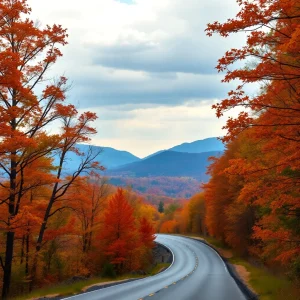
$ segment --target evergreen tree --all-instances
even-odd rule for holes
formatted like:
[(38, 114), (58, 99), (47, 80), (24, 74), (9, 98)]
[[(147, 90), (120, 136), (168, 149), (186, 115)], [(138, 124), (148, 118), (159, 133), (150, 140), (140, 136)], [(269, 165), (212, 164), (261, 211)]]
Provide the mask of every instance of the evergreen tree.
[(160, 200), (158, 207), (158, 212), (163, 213), (164, 211), (164, 203), (161, 201)]

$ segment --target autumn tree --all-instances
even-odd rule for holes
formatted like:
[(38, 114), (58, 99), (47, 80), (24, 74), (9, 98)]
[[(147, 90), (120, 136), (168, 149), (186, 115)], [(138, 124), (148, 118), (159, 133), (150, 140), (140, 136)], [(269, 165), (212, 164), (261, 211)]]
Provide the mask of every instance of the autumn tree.
[[(41, 251), (43, 239), (46, 231), (49, 218), (65, 209), (71, 209), (61, 201), (69, 189), (75, 182), (78, 177), (85, 172), (90, 172), (94, 170), (105, 170), (95, 159), (99, 154), (99, 151), (93, 151), (92, 147), (89, 148), (87, 153), (82, 153), (76, 148), (76, 144), (89, 141), (90, 140), (89, 136), (96, 133), (96, 130), (89, 124), (96, 119), (96, 115), (90, 112), (86, 112), (79, 115), (77, 111), (73, 105), (68, 105), (67, 108), (66, 115), (62, 118), (63, 124), (61, 135), (61, 141), (57, 150), (57, 154), (59, 158), (56, 175), (56, 181), (52, 187), (51, 196), (49, 197), (46, 209), (44, 213), (43, 221), (40, 228), (36, 244), (36, 249), (31, 272), (31, 282), (30, 289), (32, 289), (36, 278), (36, 272), (38, 261), (39, 252)], [(63, 171), (67, 158), (67, 154), (70, 152), (74, 152), (81, 157), (81, 161), (74, 172), (71, 175), (63, 177)]]
[(205, 205), (204, 194), (200, 193), (195, 195), (189, 200), (188, 208), (189, 210), (189, 229), (191, 233), (193, 233), (200, 234), (205, 236), (206, 234), (205, 213)]
[(170, 220), (163, 222), (160, 228), (160, 231), (158, 232), (165, 233), (176, 233), (176, 228), (178, 224), (175, 220)]
[(183, 208), (178, 209), (178, 214), (176, 214), (176, 219), (178, 223), (178, 229), (179, 233), (184, 234), (186, 234), (190, 232), (190, 214), (189, 201), (186, 201), (182, 207)]
[(54, 84), (46, 86), (40, 98), (34, 94), (34, 90), (43, 79), (44, 74), (62, 54), (56, 45), (65, 45), (66, 31), (58, 25), (48, 26), (44, 29), (38, 29), (32, 21), (22, 16), (31, 14), (26, 1), (6, 0), (0, 2), (0, 42), (1, 46), (0, 63), (1, 74), (0, 79), (0, 96), (1, 102), (0, 106), (1, 138), (0, 150), (1, 158), (1, 169), (9, 180), (8, 185), (2, 185), (10, 191), (7, 199), (2, 199), (1, 203), (7, 207), (9, 213), (6, 223), (7, 233), (5, 257), (2, 265), (4, 273), (2, 297), (6, 299), (9, 291), (14, 247), (14, 232), (11, 228), (11, 224), (18, 214), (20, 206), (20, 197), (24, 192), (21, 182), (18, 182), (17, 178), (31, 162), (55, 149), (57, 145), (56, 136), (48, 137), (44, 131), (45, 126), (60, 117), (60, 108), (64, 105), (60, 104), (64, 99), (64, 86), (66, 82), (65, 78), (61, 78)]
[[(300, 116), (299, 101), (299, 94), (300, 67), (299, 63), (300, 51), (299, 39), (300, 5), (298, 0), (245, 0), (236, 0), (241, 9), (235, 18), (229, 20), (223, 24), (216, 22), (208, 25), (207, 34), (218, 33), (225, 38), (232, 33), (241, 32), (247, 32), (247, 44), (239, 49), (232, 49), (226, 52), (225, 56), (220, 59), (217, 67), (218, 71), (225, 71), (226, 75), (223, 81), (227, 82), (239, 79), (241, 83), (236, 90), (229, 93), (229, 97), (218, 104), (214, 105), (218, 117), (222, 116), (225, 111), (238, 106), (245, 108), (236, 119), (230, 117), (227, 123), (228, 135), (224, 138), (225, 142), (231, 139), (244, 129), (250, 127), (262, 127), (279, 140), (300, 142), (298, 129)], [(255, 82), (261, 83), (263, 87), (261, 94), (251, 97), (244, 92), (244, 86)], [(238, 61), (251, 61), (252, 58), (254, 63), (248, 64), (247, 68), (235, 69), (233, 64)], [(262, 112), (266, 118), (255, 118), (255, 114), (259, 116)], [(281, 128), (282, 130), (277, 131), (272, 134), (272, 128)], [(229, 69), (232, 64), (234, 69)]]
[(217, 238), (235, 249), (239, 254), (244, 255), (249, 254), (249, 250), (253, 242), (252, 237), (253, 231), (253, 227), (255, 223), (257, 210), (253, 202), (253, 198), (248, 199), (247, 203), (239, 201), (239, 197), (244, 187), (247, 183), (241, 172), (229, 171), (234, 161), (240, 160), (243, 156), (248, 158), (251, 165), (251, 155), (253, 160), (255, 155), (246, 150), (250, 150), (258, 155), (257, 149), (253, 146), (249, 148), (248, 139), (240, 134), (239, 138), (232, 142), (227, 144), (227, 148), (224, 153), (220, 158), (214, 158), (212, 164), (209, 166), (208, 171), (211, 177), (208, 183), (203, 185), (204, 191), (204, 196), (206, 211), (205, 219), (209, 234)]
[(99, 230), (100, 222), (99, 217), (104, 209), (106, 204), (106, 199), (109, 195), (111, 188), (108, 182), (107, 178), (103, 177), (96, 173), (91, 172), (88, 177), (84, 177), (78, 178), (73, 186), (72, 186), (67, 195), (68, 201), (67, 199), (66, 203), (71, 206), (77, 217), (80, 223), (80, 232), (82, 239), (82, 250), (85, 254), (91, 250), (93, 243), (93, 237), (96, 230)]
[[(232, 81), (238, 79), (241, 83), (235, 91), (229, 92), (229, 97), (218, 104), (214, 105), (218, 118), (225, 112), (237, 106), (245, 108), (236, 119), (230, 117), (225, 127), (228, 131), (227, 136), (222, 140), (227, 141), (234, 139), (238, 134), (247, 129), (251, 129), (251, 142), (259, 145), (263, 157), (249, 163), (248, 174), (257, 174), (264, 175), (269, 170), (275, 172), (277, 181), (281, 179), (280, 190), (285, 190), (286, 198), (291, 186), (299, 184), (299, 162), (300, 150), (299, 141), (300, 109), (299, 105), (300, 71), (299, 61), (300, 43), (299, 27), (300, 23), (300, 8), (299, 1), (289, 0), (285, 1), (279, 0), (268, 1), (264, 0), (254, 1), (237, 1), (242, 8), (236, 17), (223, 24), (217, 22), (208, 25), (207, 31), (209, 35), (216, 32), (225, 37), (232, 33), (243, 31), (249, 33), (246, 45), (240, 49), (232, 49), (226, 53), (224, 57), (219, 60), (218, 71), (226, 71), (225, 82)], [(253, 83), (260, 83), (262, 87), (260, 93), (251, 97), (243, 91), (244, 86)], [(244, 68), (228, 70), (234, 62), (248, 60), (248, 66)], [(246, 161), (242, 159), (235, 162), (236, 170), (242, 170), (246, 175)], [(264, 176), (264, 186), (269, 186), (275, 184), (271, 172), (269, 176)], [(293, 204), (290, 207), (292, 213), (299, 208)], [(255, 62), (250, 65), (251, 59)], [(296, 200), (291, 199), (291, 203)]]
[(139, 234), (139, 239), (141, 251), (140, 252), (140, 260), (141, 267), (145, 268), (144, 269), (148, 267), (148, 266), (152, 261), (153, 254), (152, 253), (152, 248), (154, 247), (155, 233), (154, 227), (152, 225), (149, 220), (145, 217), (144, 217), (139, 220), (139, 230), (138, 228)]
[[(0, 60), (0, 134), (1, 138), (0, 151), (2, 178), (0, 184), (7, 192), (1, 200), (0, 204), (8, 210), (7, 219), (1, 221), (5, 224), (6, 236), (5, 254), (0, 263), (4, 272), (2, 295), (5, 300), (9, 292), (14, 251), (15, 237), (15, 228), (13, 224), (18, 220), (22, 209), (22, 199), (37, 185), (49, 184), (49, 177), (45, 180), (46, 171), (33, 183), (25, 184), (25, 174), (29, 174), (28, 170), (34, 165), (35, 161), (47, 156), (51, 156), (55, 151), (59, 151), (62, 162), (67, 151), (74, 150), (75, 143), (86, 140), (82, 137), (92, 133), (92, 129), (88, 129), (88, 122), (95, 120), (95, 115), (88, 113), (78, 116), (78, 121), (76, 125), (71, 122), (78, 114), (73, 106), (64, 104), (67, 78), (62, 77), (48, 84), (45, 80), (46, 73), (61, 55), (60, 47), (66, 44), (66, 30), (58, 25), (48, 26), (41, 28), (27, 17), (31, 11), (26, 0), (3, 0), (0, 4), (0, 43), (1, 47)], [(55, 186), (45, 214), (46, 220), (51, 213), (53, 200), (63, 195), (66, 187), (73, 182), (72, 179), (67, 183), (61, 184), (61, 169), (52, 181)], [(61, 134), (50, 134), (46, 131), (52, 123), (60, 118), (64, 123)], [(92, 155), (88, 155), (87, 159), (71, 178), (76, 177), (92, 159)], [(46, 224), (40, 230), (37, 248), (40, 247)], [(39, 170), (45, 170), (44, 166), (39, 166)], [(79, 138), (74, 137), (79, 130)]]
[(118, 271), (121, 272), (125, 269), (127, 264), (130, 263), (130, 259), (133, 252), (138, 246), (138, 236), (137, 229), (135, 225), (135, 219), (133, 215), (133, 208), (129, 204), (126, 198), (123, 190), (119, 188), (115, 194), (114, 194), (109, 202), (107, 209), (104, 216), (104, 229), (101, 235), (104, 245), (104, 251), (109, 258), (111, 263), (115, 265)]

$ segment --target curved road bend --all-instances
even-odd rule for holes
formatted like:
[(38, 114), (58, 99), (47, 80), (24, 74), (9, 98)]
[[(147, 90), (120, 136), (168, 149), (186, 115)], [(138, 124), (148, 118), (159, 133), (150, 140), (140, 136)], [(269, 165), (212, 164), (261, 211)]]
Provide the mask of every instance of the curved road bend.
[(229, 273), (223, 261), (215, 251), (206, 245), (197, 241), (179, 236), (165, 235), (157, 234), (156, 241), (168, 247), (173, 252), (175, 259), (171, 267), (165, 271), (154, 276), (86, 293), (70, 297), (67, 299), (78, 300), (98, 300), (102, 299), (109, 300), (137, 300), (141, 299), (158, 300), (236, 300), (245, 300), (245, 297)]

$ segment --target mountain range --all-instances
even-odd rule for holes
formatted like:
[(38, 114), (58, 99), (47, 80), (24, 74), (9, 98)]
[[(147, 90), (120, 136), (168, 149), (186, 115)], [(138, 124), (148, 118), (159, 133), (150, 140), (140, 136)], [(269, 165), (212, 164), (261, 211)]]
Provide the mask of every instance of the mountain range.
[(171, 148), (167, 150), (161, 150), (143, 159), (121, 166), (106, 171), (111, 183), (118, 186), (130, 186), (136, 191), (142, 193), (150, 203), (154, 204), (163, 196), (182, 199), (186, 199), (199, 192), (201, 188), (200, 182), (207, 182), (209, 177), (206, 173), (207, 167), (211, 162), (207, 159), (212, 156), (220, 156), (224, 150), (224, 146), (217, 138), (208, 138), (210, 139), (201, 140), (190, 143), (185, 143)]
[[(97, 161), (107, 169), (111, 169), (127, 164), (141, 160), (141, 159), (126, 151), (122, 151), (109, 147), (105, 147), (93, 146), (82, 144), (77, 144), (76, 146), (81, 153), (87, 153), (90, 147), (91, 147), (93, 153), (100, 153), (94, 161)], [(65, 163), (65, 172), (68, 173), (74, 172), (77, 167), (81, 161), (81, 157), (76, 154), (72, 152), (68, 152), (67, 157)], [(58, 163), (58, 157), (54, 155), (54, 159), (56, 166)]]
[(160, 176), (171, 177), (191, 177), (202, 181), (207, 180), (206, 169), (210, 162), (209, 162), (208, 158), (212, 156), (218, 156), (223, 152), (219, 151), (214, 151), (198, 153), (190, 153), (171, 151), (164, 151), (148, 158), (119, 167), (109, 171), (108, 174), (113, 176), (117, 175), (131, 177), (156, 177)]
[[(142, 159), (134, 155), (127, 151), (122, 151), (109, 147), (91, 146), (82, 144), (78, 144), (77, 146), (80, 152), (86, 153), (90, 146), (92, 151), (99, 154), (96, 160), (100, 162), (107, 170), (114, 172), (119, 169), (123, 172), (125, 171), (127, 167), (132, 171), (134, 167), (137, 167), (140, 171), (143, 166), (149, 168), (151, 163), (157, 167), (162, 166), (162, 172), (165, 174), (170, 174), (170, 172), (165, 170), (164, 163), (167, 163), (172, 170), (172, 163), (176, 163), (176, 160), (188, 162), (195, 158), (197, 162), (203, 162), (204, 158), (214, 155), (214, 154), (208, 152), (222, 152), (224, 149), (224, 144), (216, 138), (208, 138), (203, 140), (199, 140), (191, 143), (185, 143), (178, 145), (166, 150), (162, 150), (152, 154)], [(67, 154), (66, 165), (67, 169), (70, 173), (80, 163), (81, 157), (72, 152)], [(188, 154), (205, 153), (205, 152), (209, 154), (204, 154), (198, 157), (197, 155), (193, 156)], [(133, 163), (141, 163), (131, 166), (129, 165)], [(186, 153), (183, 155), (179, 155), (175, 153)], [(58, 162), (58, 158), (54, 157), (55, 161)], [(149, 161), (149, 159), (154, 157), (156, 158)], [(183, 173), (186, 173), (183, 166)], [(147, 174), (145, 170), (142, 174)], [(141, 171), (136, 172), (140, 175)], [(194, 162), (194, 167), (197, 167), (195, 164)], [(149, 172), (148, 173), (153, 173), (153, 171)], [(198, 168), (201, 168), (200, 164)], [(156, 174), (159, 171), (155, 171)], [(187, 173), (191, 173), (189, 170)]]
[[(142, 159), (126, 151), (122, 151), (107, 147), (92, 146), (81, 144), (76, 145), (80, 152), (87, 153), (90, 146), (94, 153), (99, 153), (96, 159), (102, 165), (106, 168), (104, 175), (109, 177), (112, 184), (119, 186), (131, 186), (137, 191), (143, 194), (150, 199), (155, 199), (160, 196), (165, 196), (175, 198), (188, 198), (199, 191), (200, 186), (200, 182), (206, 182), (209, 178), (206, 172), (209, 162), (208, 157), (221, 155), (224, 150), (224, 145), (216, 138), (207, 138), (209, 139), (200, 140), (175, 146), (169, 149), (156, 152)], [(81, 161), (81, 157), (72, 152), (67, 155), (64, 171), (65, 175), (74, 172)], [(54, 157), (56, 164), (58, 161), (58, 157)]]

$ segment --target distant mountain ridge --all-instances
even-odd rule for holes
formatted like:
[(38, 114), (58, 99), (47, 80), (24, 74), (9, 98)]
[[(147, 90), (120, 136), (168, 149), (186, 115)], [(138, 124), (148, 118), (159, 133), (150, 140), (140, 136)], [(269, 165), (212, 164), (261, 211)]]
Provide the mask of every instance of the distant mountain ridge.
[(109, 147), (98, 147), (102, 149), (102, 151), (99, 156), (98, 158), (101, 163), (107, 168), (112, 168), (117, 167), (121, 165), (122, 165), (131, 163), (142, 160), (140, 158), (134, 155), (127, 151), (119, 150)]
[(212, 151), (200, 153), (189, 153), (170, 151), (165, 151), (163, 152), (143, 160), (122, 166), (110, 171), (109, 174), (114, 176), (119, 175), (133, 177), (154, 177), (158, 176), (181, 177), (191, 177), (196, 179), (205, 181), (208, 177), (206, 174), (206, 167), (211, 163), (207, 160), (211, 156), (217, 156), (221, 155), (222, 151)]
[(190, 153), (200, 153), (214, 151), (224, 151), (224, 145), (218, 138), (214, 137), (210, 138), (207, 138), (202, 140), (198, 140), (190, 143), (184, 143), (165, 150), (161, 150), (143, 158), (144, 160), (166, 151), (172, 151)]
[(214, 151), (224, 151), (224, 144), (218, 139), (214, 137), (213, 138), (209, 138), (201, 140), (199, 140), (189, 143), (184, 143), (180, 145), (172, 147), (169, 150), (173, 151), (191, 153), (198, 153)]
[[(109, 147), (104, 147), (82, 144), (77, 144), (76, 146), (80, 152), (87, 153), (90, 146), (92, 148), (92, 152), (95, 153), (100, 152), (100, 153), (95, 160), (99, 162), (103, 166), (107, 169), (111, 169), (119, 166), (124, 165), (135, 162), (141, 160), (141, 159), (126, 151), (117, 150), (113, 148)], [(65, 164), (65, 169), (66, 173), (74, 172), (81, 161), (81, 157), (72, 152), (68, 152)], [(54, 157), (56, 165), (58, 164), (58, 157), (56, 156)]]
[[(143, 159), (141, 159), (127, 151), (118, 150), (110, 147), (104, 147), (82, 144), (76, 144), (80, 152), (87, 153), (90, 146), (94, 153), (100, 152), (100, 153), (95, 160), (107, 169), (106, 175), (112, 174), (125, 173), (140, 177), (143, 176), (176, 176), (189, 176), (195, 178), (208, 178), (205, 174), (206, 170), (206, 166), (210, 163), (206, 160), (209, 156), (220, 155), (218, 154), (224, 150), (224, 145), (216, 138), (207, 138), (209, 139), (200, 140), (189, 143), (185, 143), (173, 147), (168, 150), (161, 150)], [(67, 155), (64, 172), (67, 174), (75, 171), (77, 167), (80, 163), (82, 158), (74, 153), (70, 152)], [(178, 164), (180, 165), (179, 172), (174, 166)], [(58, 162), (58, 157), (55, 157), (56, 165)], [(196, 168), (192, 172), (192, 168)]]

